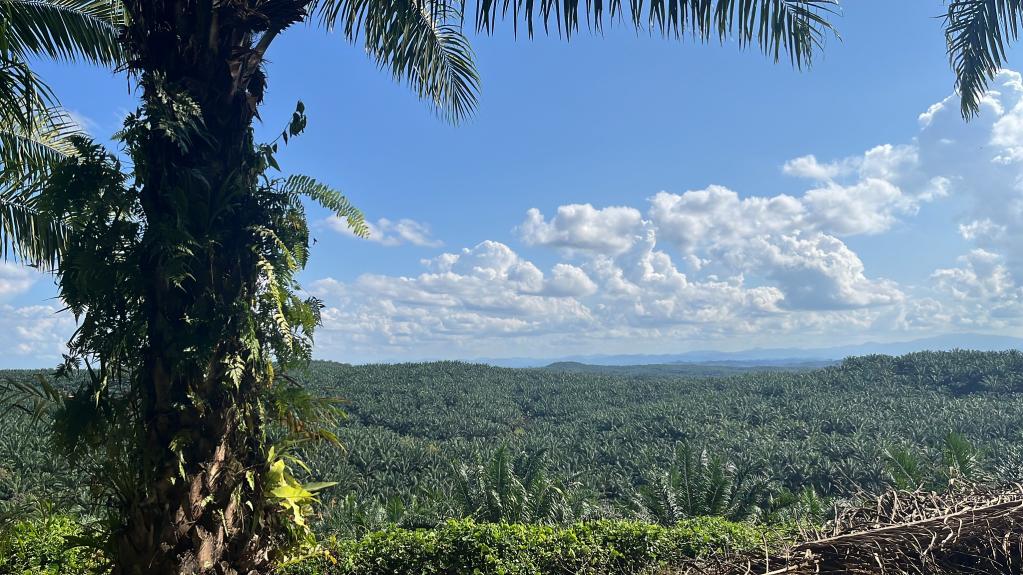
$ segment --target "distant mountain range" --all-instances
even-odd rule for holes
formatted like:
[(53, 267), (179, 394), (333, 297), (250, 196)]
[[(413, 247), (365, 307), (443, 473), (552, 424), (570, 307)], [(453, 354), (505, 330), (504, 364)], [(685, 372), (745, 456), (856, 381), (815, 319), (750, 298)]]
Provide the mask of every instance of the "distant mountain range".
[(963, 349), (987, 351), (999, 351), (1011, 349), (1023, 349), (1023, 338), (1007, 336), (975, 334), (951, 334), (902, 342), (871, 342), (846, 346), (815, 348), (757, 348), (734, 352), (712, 351), (695, 351), (673, 354), (582, 355), (548, 358), (480, 358), (473, 361), (504, 367), (541, 367), (556, 363), (568, 363), (611, 366), (627, 366), (680, 363), (703, 364), (714, 364), (744, 368), (759, 366), (785, 367), (835, 361), (851, 356), (878, 354), (900, 355), (917, 351)]
[(617, 365), (599, 365), (574, 362), (557, 362), (544, 366), (543, 369), (570, 373), (592, 373), (637, 376), (673, 376), (718, 377), (737, 375), (752, 372), (775, 371), (801, 371), (825, 368), (838, 362), (830, 360), (816, 361), (767, 365), (761, 362), (749, 362), (731, 361), (702, 363), (678, 362), (663, 364)]

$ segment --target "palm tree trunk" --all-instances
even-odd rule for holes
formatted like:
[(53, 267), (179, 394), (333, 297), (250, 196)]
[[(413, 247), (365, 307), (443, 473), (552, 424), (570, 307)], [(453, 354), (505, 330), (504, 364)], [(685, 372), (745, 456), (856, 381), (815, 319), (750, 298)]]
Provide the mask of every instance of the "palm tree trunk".
[[(249, 360), (240, 379), (227, 377), (227, 358), (254, 353), (246, 340), (248, 311), (253, 308), (259, 272), (247, 230), (256, 211), (252, 198), (259, 170), (250, 127), (262, 95), (261, 55), (251, 49), (260, 24), (254, 0), (133, 0), (126, 2), (131, 18), (125, 38), (129, 53), (138, 58), (128, 64), (140, 77), (144, 114), (150, 121), (137, 146), (136, 169), (141, 185), (141, 202), (146, 222), (141, 261), (147, 332), (138, 386), (142, 408), (140, 481), (135, 495), (122, 503), (126, 522), (114, 538), (115, 573), (161, 575), (263, 573), (272, 559), (279, 516), (266, 506), (262, 478), (267, 456), (262, 441), (265, 426), (254, 404), (266, 379)], [(194, 105), (200, 112), (190, 118)]]

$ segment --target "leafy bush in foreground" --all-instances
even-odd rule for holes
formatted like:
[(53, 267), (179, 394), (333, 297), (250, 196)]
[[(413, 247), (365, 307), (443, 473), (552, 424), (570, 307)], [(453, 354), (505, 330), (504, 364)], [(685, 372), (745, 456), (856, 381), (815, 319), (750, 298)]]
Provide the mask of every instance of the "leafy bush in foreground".
[(73, 519), (66, 516), (48, 516), (43, 518), (14, 523), (0, 530), (0, 574), (37, 575), (79, 575), (88, 573), (98, 567), (98, 563), (87, 549), (79, 548), (69, 548), (67, 539), (82, 535), (82, 527)]
[(718, 552), (748, 551), (781, 541), (781, 533), (717, 518), (696, 518), (682, 521), (672, 528), (632, 521), (596, 521), (560, 527), (516, 524), (480, 524), (470, 520), (451, 520), (434, 529), (412, 530), (393, 528), (370, 533), (362, 538), (327, 542), (327, 556), (310, 559), (282, 569), (282, 575), (368, 575), (475, 574), (479, 575), (622, 574), (649, 572), (659, 567), (677, 565)]
[[(584, 575), (646, 573), (660, 567), (680, 565), (692, 559), (718, 553), (747, 551), (781, 543), (782, 532), (716, 518), (706, 517), (683, 520), (672, 528), (633, 521), (595, 521), (559, 527), (525, 524), (477, 523), (469, 519), (449, 521), (433, 529), (408, 530), (395, 527), (369, 533), (357, 539), (331, 539), (325, 542), (323, 554), (296, 562), (281, 569), (277, 575), (452, 575), (466, 573), (480, 575), (537, 575), (560, 574)], [(82, 535), (82, 527), (67, 516), (49, 516), (42, 519), (18, 522), (0, 530), (0, 573), (7, 575), (81, 575), (98, 572), (100, 564), (84, 548), (69, 549), (67, 539)]]

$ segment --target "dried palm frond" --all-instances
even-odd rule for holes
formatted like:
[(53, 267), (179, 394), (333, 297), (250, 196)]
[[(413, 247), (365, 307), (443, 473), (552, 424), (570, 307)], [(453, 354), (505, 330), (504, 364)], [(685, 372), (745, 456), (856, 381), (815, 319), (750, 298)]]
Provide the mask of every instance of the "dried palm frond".
[(684, 572), (720, 575), (754, 574), (759, 575), (836, 574), (927, 574), (956, 573), (1013, 574), (1023, 573), (1023, 486), (1017, 485), (997, 490), (953, 484), (947, 493), (915, 491), (893, 491), (877, 497), (874, 501), (840, 511), (828, 527), (830, 531), (797, 543), (782, 551), (744, 557), (718, 557), (687, 568)]

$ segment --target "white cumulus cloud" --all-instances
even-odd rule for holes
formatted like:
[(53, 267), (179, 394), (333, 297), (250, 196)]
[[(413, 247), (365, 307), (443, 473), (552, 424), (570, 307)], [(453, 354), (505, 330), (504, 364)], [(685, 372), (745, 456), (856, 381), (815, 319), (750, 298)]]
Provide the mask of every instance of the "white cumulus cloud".
[(637, 209), (629, 207), (609, 207), (597, 210), (591, 204), (572, 204), (559, 207), (554, 217), (547, 221), (538, 209), (530, 209), (527, 213), (526, 220), (518, 227), (522, 238), (528, 245), (546, 246), (611, 254), (625, 252), (641, 237), (643, 223), (641, 214)]
[(27, 291), (35, 284), (39, 276), (39, 273), (31, 269), (9, 262), (0, 261), (0, 302)]
[(51, 367), (57, 364), (66, 348), (66, 342), (75, 329), (75, 321), (70, 313), (50, 305), (39, 305), (18, 307), (0, 304), (0, 321), (5, 327), (0, 333), (0, 350), (4, 350), (0, 357), (2, 367)]

